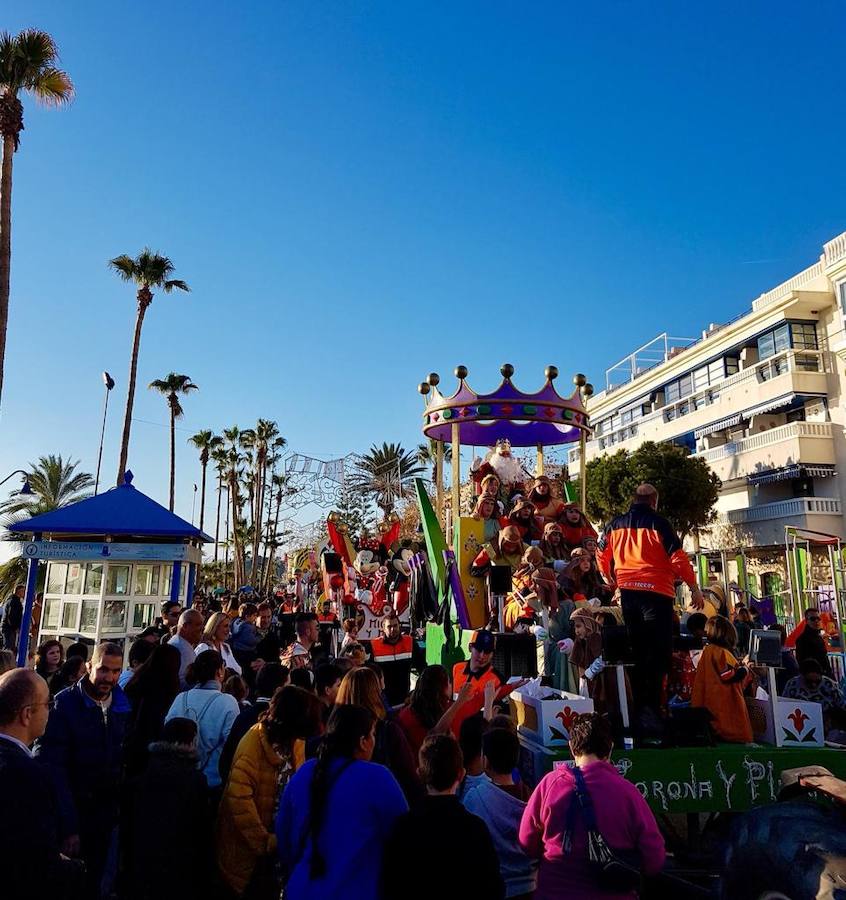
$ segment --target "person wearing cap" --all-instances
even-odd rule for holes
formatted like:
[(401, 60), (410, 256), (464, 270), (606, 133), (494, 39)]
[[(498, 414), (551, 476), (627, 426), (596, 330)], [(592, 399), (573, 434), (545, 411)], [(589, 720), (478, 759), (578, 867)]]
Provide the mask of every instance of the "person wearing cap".
[(565, 503), (553, 495), (551, 481), (548, 476), (540, 474), (535, 479), (533, 487), (527, 498), (534, 504), (537, 516), (541, 519), (544, 525), (556, 522), (564, 510)]
[(644, 725), (643, 712), (651, 711), (652, 727), (660, 709), (663, 679), (670, 672), (673, 643), (673, 609), (675, 598), (675, 580), (680, 579), (690, 587), (692, 609), (703, 609), (704, 601), (689, 560), (678, 537), (669, 522), (658, 514), (658, 492), (654, 486), (644, 483), (637, 488), (632, 506), (627, 513), (614, 519), (605, 529), (599, 544), (598, 564), (603, 575), (620, 589), (622, 609), (635, 664), (632, 673), (632, 686), (636, 708)]
[(500, 700), (513, 689), (520, 687), (520, 682), (506, 686), (504, 677), (492, 666), (496, 640), (494, 633), (486, 629), (473, 631), (469, 645), (470, 653), (469, 659), (455, 664), (452, 671), (453, 687), (453, 698), (457, 699), (465, 684), (469, 683), (474, 687), (471, 696), (456, 715), (453, 724), (454, 731), (460, 733), (461, 723), (467, 718), (482, 710), (485, 700), (485, 690), (488, 684), (492, 685), (495, 692), (495, 700)]
[(413, 642), (410, 635), (401, 633), (399, 620), (395, 614), (388, 614), (382, 618), (380, 636), (371, 641), (371, 652), (373, 661), (381, 665), (385, 683), (385, 694), (389, 703), (393, 706), (401, 705), (409, 695)]

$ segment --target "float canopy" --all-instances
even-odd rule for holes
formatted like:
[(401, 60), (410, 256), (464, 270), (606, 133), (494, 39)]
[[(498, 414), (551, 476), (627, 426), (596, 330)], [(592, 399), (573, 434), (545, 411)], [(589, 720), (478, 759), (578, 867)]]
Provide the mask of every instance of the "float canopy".
[(446, 396), (439, 391), (440, 376), (433, 372), (417, 388), (427, 401), (423, 419), (423, 432), (429, 439), (448, 443), (452, 438), (452, 426), (457, 424), (461, 445), (492, 446), (499, 440), (508, 440), (514, 447), (530, 447), (560, 445), (578, 441), (582, 433), (589, 431), (588, 418), (583, 399), (594, 392), (582, 374), (574, 377), (575, 389), (570, 397), (561, 397), (552, 383), (558, 375), (557, 367), (549, 366), (545, 369), (546, 383), (537, 393), (523, 394), (512, 382), (514, 367), (506, 363), (500, 368), (503, 378), (498, 388), (491, 394), (477, 394), (467, 383), (467, 368), (459, 365), (454, 372), (460, 383), (454, 395)]

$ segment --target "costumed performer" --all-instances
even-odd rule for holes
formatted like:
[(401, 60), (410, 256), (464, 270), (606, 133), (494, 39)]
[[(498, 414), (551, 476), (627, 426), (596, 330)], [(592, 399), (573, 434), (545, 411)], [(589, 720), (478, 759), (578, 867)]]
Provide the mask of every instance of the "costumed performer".
[(559, 577), (559, 583), (565, 596), (573, 600), (576, 604), (595, 599), (600, 601), (599, 605), (605, 605), (610, 602), (613, 593), (611, 589), (604, 581), (593, 558), (583, 548), (575, 548), (571, 553), (569, 563), (564, 571)]
[(570, 555), (564, 543), (563, 532), (560, 525), (554, 522), (548, 522), (544, 527), (543, 536), (539, 545), (546, 562), (551, 565), (556, 572), (562, 572), (566, 567)]
[(519, 529), (511, 524), (501, 529), (493, 540), (485, 544), (475, 558), (470, 569), (472, 577), (486, 578), (493, 565), (511, 566), (512, 570), (519, 568), (526, 549), (521, 537)]
[(570, 550), (583, 546), (583, 541), (587, 538), (597, 539), (597, 534), (578, 505), (574, 503), (566, 503), (558, 521), (562, 528), (565, 545)]
[(511, 444), (507, 438), (497, 440), (495, 447), (489, 450), (483, 462), (475, 458), (471, 466), (471, 474), (474, 484), (478, 485), (475, 493), (479, 493), (482, 480), (490, 474), (495, 474), (500, 480), (506, 499), (511, 499), (525, 491), (524, 485), (527, 474), (521, 462), (512, 455)]
[[(554, 571), (543, 566), (543, 555), (538, 547), (528, 547), (523, 555), (520, 566), (513, 572), (512, 579), (513, 588), (504, 609), (504, 623), (507, 631), (517, 630), (517, 623), (523, 621), (528, 627), (537, 623), (536, 613), (541, 613), (542, 617), (547, 618), (550, 610), (558, 607), (558, 587)], [(543, 616), (545, 610), (547, 616)]]
[(534, 503), (519, 498), (508, 515), (500, 518), (499, 525), (504, 528), (508, 525), (514, 525), (519, 529), (524, 542), (528, 543), (541, 540), (542, 534), (542, 527), (540, 520), (536, 518)]
[(739, 663), (733, 653), (737, 643), (736, 630), (729, 620), (720, 616), (711, 616), (705, 627), (705, 635), (708, 642), (703, 650), (698, 663), (692, 691), (691, 706), (706, 708), (711, 714), (711, 727), (724, 742), (749, 743), (754, 740), (750, 719), (742, 688), (751, 676), (747, 667)]
[(536, 509), (536, 515), (542, 519), (544, 526), (548, 523), (557, 521), (564, 509), (565, 503), (553, 495), (552, 483), (547, 475), (538, 475), (534, 481), (534, 485), (527, 499), (534, 504)]
[(500, 528), (497, 501), (489, 495), (481, 494), (478, 498), (471, 517), (475, 520), (484, 522), (484, 542), (492, 541), (496, 536)]
[(491, 497), (495, 502), (497, 510), (497, 515), (502, 515), (505, 507), (502, 501), (502, 483), (498, 476), (494, 474), (490, 474), (481, 479), (481, 488), (480, 497)]

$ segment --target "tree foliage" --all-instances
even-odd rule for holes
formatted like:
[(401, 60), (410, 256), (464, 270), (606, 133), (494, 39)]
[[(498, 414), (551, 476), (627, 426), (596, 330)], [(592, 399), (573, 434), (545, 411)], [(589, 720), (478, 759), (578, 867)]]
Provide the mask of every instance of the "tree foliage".
[(386, 516), (392, 511), (397, 501), (406, 495), (415, 477), (422, 475), (425, 471), (424, 467), (419, 465), (417, 451), (407, 451), (399, 444), (383, 442), (382, 446), (373, 445), (368, 452), (357, 459), (350, 483), (353, 488), (363, 494), (371, 496)]
[(711, 524), (716, 518), (715, 506), (721, 485), (720, 480), (703, 459), (690, 455), (685, 449), (669, 443), (646, 442), (633, 452), (624, 450), (594, 458), (587, 463), (587, 514), (593, 521), (605, 524), (628, 509), (635, 490), (640, 483), (647, 482), (657, 487), (660, 499), (660, 510), (682, 537), (695, 533)]
[(25, 495), (15, 491), (0, 506), (0, 514), (21, 518), (20, 514), (30, 517), (54, 510), (90, 496), (90, 490), (95, 482), (91, 474), (76, 471), (80, 461), (65, 460), (61, 455), (50, 454), (39, 458), (37, 462), (30, 463), (27, 473), (27, 479), (33, 494)]
[(358, 536), (365, 532), (371, 532), (375, 526), (375, 516), (371, 502), (364, 494), (345, 483), (338, 495), (336, 510), (340, 519), (347, 527), (351, 535)]

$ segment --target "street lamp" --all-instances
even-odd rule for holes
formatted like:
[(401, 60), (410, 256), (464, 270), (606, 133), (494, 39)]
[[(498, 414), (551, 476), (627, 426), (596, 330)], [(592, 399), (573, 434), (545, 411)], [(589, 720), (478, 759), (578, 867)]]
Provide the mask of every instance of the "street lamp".
[(94, 495), (97, 496), (100, 475), (107, 415), (108, 405), (110, 392), (115, 387), (115, 382), (107, 371), (102, 372), (102, 378), (105, 388), (105, 397), (103, 421), (102, 425), (95, 481)]
[(29, 496), (34, 495), (34, 492), (28, 480), (28, 473), (23, 470), (15, 470), (0, 482), (0, 485), (11, 479), (14, 475), (19, 474), (23, 476), (23, 485), (17, 493), (18, 495)]

